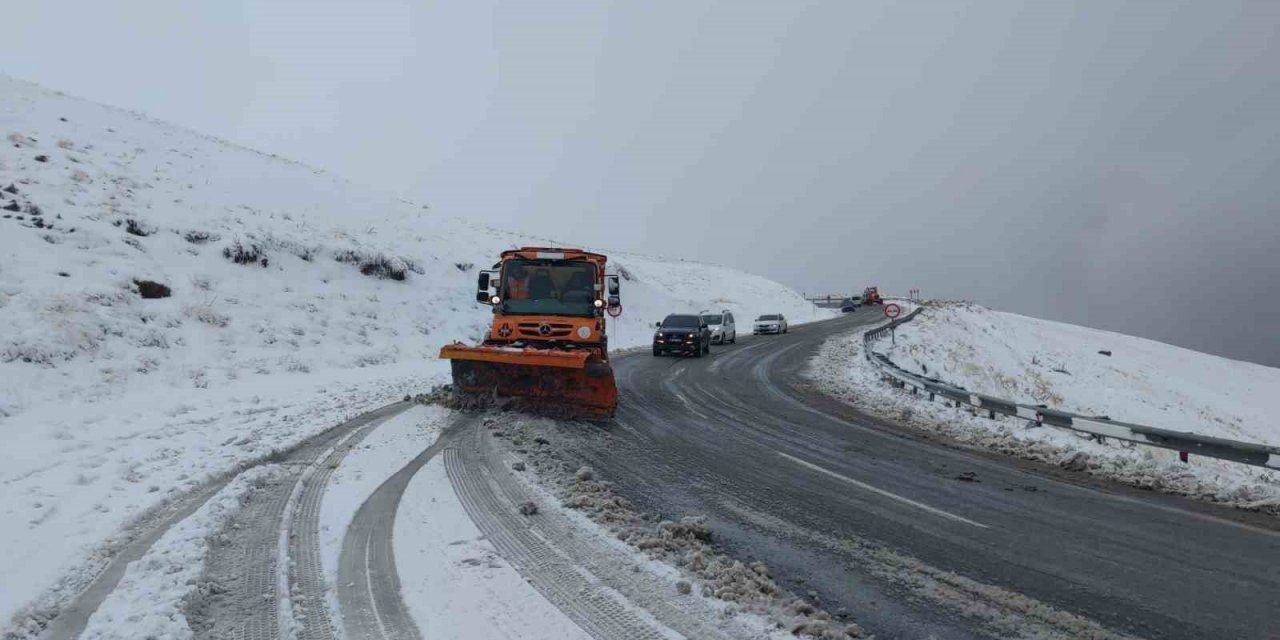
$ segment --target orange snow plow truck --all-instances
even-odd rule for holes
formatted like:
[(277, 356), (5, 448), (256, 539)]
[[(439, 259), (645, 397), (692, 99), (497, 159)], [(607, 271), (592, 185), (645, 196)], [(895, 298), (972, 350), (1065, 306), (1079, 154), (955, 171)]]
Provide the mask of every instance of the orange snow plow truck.
[(478, 347), (455, 343), (442, 348), (439, 357), (450, 360), (455, 393), (483, 404), (490, 399), (510, 398), (517, 408), (555, 416), (602, 421), (612, 418), (617, 404), (617, 389), (608, 356), (605, 314), (615, 317), (621, 313), (618, 275), (605, 275), (606, 256), (577, 249), (528, 247), (502, 252), (500, 262), (479, 274), (476, 301), (493, 307), (493, 320), (485, 340)]

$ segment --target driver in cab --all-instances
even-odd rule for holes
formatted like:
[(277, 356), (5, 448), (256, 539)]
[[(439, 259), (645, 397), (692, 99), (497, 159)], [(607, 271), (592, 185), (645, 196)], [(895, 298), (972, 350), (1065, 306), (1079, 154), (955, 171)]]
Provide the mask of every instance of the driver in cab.
[(527, 300), (529, 297), (530, 276), (529, 271), (524, 265), (516, 264), (511, 267), (507, 275), (506, 290), (506, 298), (516, 300)]

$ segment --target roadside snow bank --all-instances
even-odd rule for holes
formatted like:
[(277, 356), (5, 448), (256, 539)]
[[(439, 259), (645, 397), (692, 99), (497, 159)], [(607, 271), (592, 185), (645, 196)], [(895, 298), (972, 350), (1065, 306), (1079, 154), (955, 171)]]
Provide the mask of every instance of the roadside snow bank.
[[(874, 346), (901, 368), (998, 397), (1172, 429), (1269, 444), (1280, 444), (1280, 432), (1265, 416), (1280, 409), (1280, 370), (1203, 354), (1144, 339), (989, 310), (969, 303), (931, 307), (897, 330), (897, 347), (883, 340)], [(807, 375), (820, 389), (864, 409), (945, 434), (962, 443), (1119, 479), (1143, 487), (1280, 513), (1280, 475), (1272, 471), (1193, 455), (1190, 464), (1179, 463), (1177, 452), (1110, 441), (1102, 445), (1081, 434), (1047, 427), (1031, 428), (1024, 421), (1001, 417), (994, 421), (888, 386), (863, 358), (860, 332), (830, 339), (811, 362)]]
[(900, 367), (914, 373), (926, 373), (979, 393), (1091, 415), (1107, 415), (1119, 420), (1218, 437), (1280, 446), (1280, 369), (1210, 355), (1146, 339), (991, 310), (972, 304), (954, 304), (928, 309), (897, 330), (897, 346), (876, 345)]
[(235, 478), (193, 514), (163, 535), (142, 558), (132, 563), (118, 585), (91, 616), (81, 637), (85, 640), (128, 640), (136, 638), (163, 638), (177, 640), (193, 637), (193, 633), (183, 613), (184, 600), (197, 590), (211, 536), (221, 528), (260, 484), (280, 472), (278, 466), (264, 465), (249, 470)]
[[(139, 514), (209, 478), (292, 445), (391, 398), (445, 381), (449, 368), (436, 358), (440, 346), (454, 340), (476, 340), (490, 321), (489, 309), (474, 303), (475, 274), (507, 247), (550, 242), (493, 230), (365, 189), (310, 167), (246, 149), (133, 113), (87, 102), (0, 75), (0, 259), (0, 497), (0, 574), (0, 633), (18, 610), (44, 592), (37, 607), (49, 614), (102, 563)], [(762, 278), (715, 266), (612, 254), (610, 264), (623, 278), (624, 317), (610, 323), (616, 348), (646, 344), (654, 321), (673, 311), (728, 307), (743, 316), (775, 310), (799, 320), (827, 317), (788, 288)]]

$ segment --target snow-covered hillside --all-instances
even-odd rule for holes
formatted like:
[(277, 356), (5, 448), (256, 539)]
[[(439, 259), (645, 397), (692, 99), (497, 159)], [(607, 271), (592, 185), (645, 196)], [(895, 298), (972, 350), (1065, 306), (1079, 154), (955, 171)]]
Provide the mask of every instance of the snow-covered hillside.
[[(926, 374), (973, 391), (1028, 404), (1039, 404), (1089, 415), (1105, 415), (1117, 420), (1237, 440), (1280, 445), (1280, 428), (1271, 417), (1280, 411), (1280, 369), (1218, 357), (1137, 337), (995, 311), (974, 304), (950, 303), (926, 307), (914, 320), (897, 328), (896, 346), (884, 340), (874, 346), (901, 368), (919, 374)], [(898, 416), (987, 448), (1061, 462), (1069, 466), (1132, 480), (1139, 484), (1239, 503), (1280, 502), (1280, 473), (1192, 455), (1191, 465), (1179, 463), (1176, 452), (1115, 442), (1099, 444), (1080, 434), (1049, 428), (1027, 429), (1020, 421), (977, 418), (889, 387), (879, 380), (879, 374), (861, 358), (861, 335), (841, 337), (824, 345), (822, 356), (812, 364), (811, 375), (827, 390), (870, 409), (889, 410)]]
[(1120, 420), (1232, 439), (1280, 445), (1280, 426), (1273, 418), (1280, 413), (1280, 369), (1210, 355), (1146, 339), (991, 310), (972, 304), (955, 304), (929, 310), (899, 329), (897, 346), (883, 345), (894, 362), (908, 371), (932, 375), (970, 390), (1032, 404), (1041, 404), (1088, 415), (1108, 415)]
[[(476, 272), (507, 247), (551, 242), (490, 229), (354, 185), (320, 171), (126, 112), (69, 97), (0, 75), (0, 269), (0, 510), (0, 574), (0, 621), (66, 576), (69, 589), (129, 533), (129, 524), (147, 510), (217, 474), (265, 457), (386, 399), (445, 379), (447, 367), (435, 358), (442, 343), (477, 338), (489, 320), (488, 309), (472, 302)], [(673, 311), (729, 308), (743, 317), (779, 311), (799, 321), (824, 317), (795, 292), (769, 280), (722, 267), (610, 253), (611, 265), (623, 275), (624, 316), (612, 325), (612, 345), (621, 348), (647, 343), (652, 322)], [(143, 298), (162, 289), (168, 297)]]

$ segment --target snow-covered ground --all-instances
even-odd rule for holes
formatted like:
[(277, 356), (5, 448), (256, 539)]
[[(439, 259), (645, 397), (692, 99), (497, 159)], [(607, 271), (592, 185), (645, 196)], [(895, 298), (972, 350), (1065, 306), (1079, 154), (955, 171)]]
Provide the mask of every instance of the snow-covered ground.
[[(393, 472), (402, 468), (437, 440), (448, 419), (449, 411), (438, 407), (416, 406), (384, 422), (348, 453), (330, 477), (324, 492), (320, 514), (320, 555), (327, 589), (329, 613), (336, 626), (341, 626), (341, 613), (336, 600), (338, 565), (343, 540), (357, 510)], [(446, 479), (443, 491), (451, 491)]]
[[(476, 271), (510, 246), (552, 242), (490, 229), (360, 187), (307, 166), (253, 151), (132, 113), (80, 100), (0, 75), (0, 258), (0, 501), (0, 624), (43, 592), (51, 604), (81, 584), (130, 533), (130, 524), (164, 502), (214, 477), (271, 455), (367, 409), (444, 379), (448, 368), (435, 358), (440, 346), (455, 339), (474, 340), (488, 323), (488, 309), (472, 302)], [(799, 322), (828, 316), (793, 291), (768, 279), (717, 266), (610, 253), (611, 265), (623, 275), (624, 316), (612, 324), (612, 346), (623, 348), (647, 343), (652, 323), (673, 311), (728, 308), (743, 317), (778, 311)], [(148, 281), (169, 287), (169, 297), (144, 299)]]
[(193, 514), (165, 533), (141, 559), (132, 563), (116, 588), (92, 615), (81, 638), (88, 640), (151, 638), (191, 638), (191, 630), (183, 612), (184, 600), (197, 590), (205, 553), (213, 536), (239, 508), (245, 496), (253, 491), (258, 483), (278, 472), (276, 465), (262, 465), (249, 470), (235, 478)]
[(465, 640), (469, 638), (526, 638), (532, 640), (586, 640), (590, 636), (538, 592), (505, 560), (472, 522), (446, 476), (443, 459), (437, 456), (413, 477), (398, 510), (393, 541), (404, 601), (424, 637), (446, 640)]
[[(1280, 369), (1218, 357), (1132, 336), (1000, 312), (963, 302), (926, 307), (914, 320), (898, 327), (896, 347), (884, 339), (873, 346), (906, 371), (929, 375), (973, 391), (1007, 399), (1152, 426), (1280, 446), (1280, 428), (1271, 417), (1280, 411)], [(979, 446), (1062, 464), (1164, 490), (1248, 506), (1280, 506), (1280, 473), (1192, 455), (1190, 464), (1179, 463), (1176, 452), (1116, 442), (1099, 444), (1080, 434), (1047, 427), (1028, 429), (1023, 420), (979, 418), (885, 385), (876, 370), (861, 357), (861, 333), (831, 339), (811, 364), (810, 375), (823, 389), (867, 409), (884, 412)]]

